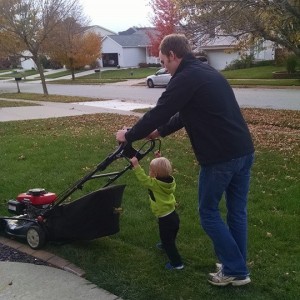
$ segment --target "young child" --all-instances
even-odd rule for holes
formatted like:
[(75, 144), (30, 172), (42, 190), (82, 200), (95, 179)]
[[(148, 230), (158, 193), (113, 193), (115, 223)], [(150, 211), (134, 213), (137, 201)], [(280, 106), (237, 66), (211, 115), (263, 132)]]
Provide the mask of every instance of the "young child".
[(173, 270), (180, 270), (184, 268), (180, 254), (178, 252), (175, 242), (179, 227), (180, 220), (178, 215), (175, 210), (176, 201), (175, 200), (174, 193), (176, 186), (175, 180), (172, 176), (172, 167), (170, 161), (164, 157), (160, 157), (159, 151), (156, 154), (156, 158), (150, 162), (149, 171), (149, 176), (147, 176), (145, 172), (139, 164), (138, 160), (135, 156), (131, 160), (134, 172), (137, 178), (143, 186), (149, 189), (150, 206), (153, 213), (158, 219), (159, 227), (159, 232), (161, 244), (156, 245), (165, 251), (170, 261), (165, 265), (166, 269)]

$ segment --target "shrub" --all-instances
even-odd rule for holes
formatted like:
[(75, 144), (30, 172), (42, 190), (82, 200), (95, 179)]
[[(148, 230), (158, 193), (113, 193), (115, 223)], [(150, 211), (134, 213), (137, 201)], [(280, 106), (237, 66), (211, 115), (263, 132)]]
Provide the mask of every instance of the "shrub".
[(273, 60), (263, 60), (261, 61), (254, 61), (253, 63), (255, 67), (268, 66), (273, 66), (275, 65), (275, 61)]
[(18, 68), (19, 62), (20, 61), (19, 57), (11, 55), (8, 57), (1, 57), (0, 60), (0, 69), (7, 69)]
[(251, 68), (249, 67), (253, 66), (253, 55), (246, 55), (240, 59), (233, 60), (229, 65), (225, 67), (225, 70), (233, 70), (240, 69)]
[(92, 69), (94, 69), (99, 68), (99, 64), (97, 60), (93, 61), (93, 62), (89, 64), (89, 68)]
[(11, 65), (11, 63), (8, 58), (0, 58), (0, 69), (9, 69)]
[(295, 55), (291, 55), (287, 57), (286, 62), (286, 68), (288, 73), (291, 74), (296, 72), (297, 61), (297, 57)]
[(148, 63), (139, 63), (139, 67), (141, 68), (156, 67), (161, 67), (161, 65), (160, 64), (150, 63), (146, 64)]

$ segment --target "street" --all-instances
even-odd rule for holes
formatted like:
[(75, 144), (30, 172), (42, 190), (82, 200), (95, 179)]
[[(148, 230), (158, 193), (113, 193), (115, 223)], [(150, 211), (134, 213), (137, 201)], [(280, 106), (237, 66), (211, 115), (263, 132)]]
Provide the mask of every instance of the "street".
[[(130, 102), (151, 104), (154, 105), (161, 94), (165, 90), (162, 88), (154, 88), (150, 89), (143, 85), (131, 85), (128, 83), (122, 83), (95, 85), (73, 85), (51, 84), (47, 84), (49, 94), (54, 94), (74, 96), (80, 96), (111, 100), (114, 99)], [(294, 88), (233, 88), (238, 102), (241, 107), (251, 107), (277, 109), (300, 110), (300, 88)], [(42, 87), (40, 83), (20, 82), (19, 84), (21, 92), (32, 93), (42, 93)], [(0, 93), (7, 92), (17, 92), (17, 86), (15, 82), (4, 82), (0, 81)]]

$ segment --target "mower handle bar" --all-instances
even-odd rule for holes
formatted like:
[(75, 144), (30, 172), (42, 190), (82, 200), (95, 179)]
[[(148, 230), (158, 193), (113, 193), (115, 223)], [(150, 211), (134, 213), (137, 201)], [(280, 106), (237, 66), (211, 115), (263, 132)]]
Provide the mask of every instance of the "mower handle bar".
[[(140, 160), (155, 148), (157, 141), (159, 144), (159, 150), (160, 148), (161, 142), (158, 138), (154, 140), (148, 140), (137, 150), (133, 148), (131, 143), (120, 143), (117, 149), (111, 154), (101, 163), (97, 166), (97, 171), (101, 171), (105, 170), (107, 166), (115, 160), (123, 157), (129, 159), (135, 156), (139, 160)], [(148, 148), (143, 151), (143, 150), (148, 144)]]
[[(131, 143), (120, 143), (117, 149), (112, 153), (92, 171), (85, 176), (64, 192), (59, 195), (54, 205), (55, 206), (59, 205), (64, 201), (74, 192), (79, 189), (82, 189), (84, 183), (92, 179), (95, 179), (101, 177), (105, 177), (114, 176), (108, 179), (110, 180), (103, 186), (106, 187), (122, 175), (129, 169), (133, 166), (129, 163), (127, 167), (121, 171), (117, 172), (113, 172), (105, 174), (95, 174), (98, 172), (103, 171), (114, 161), (120, 158), (124, 158), (128, 160), (135, 156), (139, 161), (155, 148), (157, 142), (159, 144), (158, 149), (160, 150), (161, 143), (160, 139), (148, 140), (137, 150), (133, 148)], [(144, 149), (147, 145), (147, 147), (144, 151)]]

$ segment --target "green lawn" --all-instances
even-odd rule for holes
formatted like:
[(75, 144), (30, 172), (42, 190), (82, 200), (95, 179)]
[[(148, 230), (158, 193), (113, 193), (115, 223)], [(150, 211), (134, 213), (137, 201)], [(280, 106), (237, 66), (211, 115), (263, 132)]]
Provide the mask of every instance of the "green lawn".
[(160, 68), (130, 68), (126, 69), (106, 70), (100, 72), (96, 72), (93, 74), (81, 77), (80, 79), (140, 79), (145, 78), (150, 75), (154, 74)]
[[(300, 195), (299, 185), (300, 179), (300, 112), (253, 109), (242, 109), (249, 126), (256, 146), (256, 161), (253, 169), (249, 200), (249, 254), (248, 261), (251, 272), (252, 284), (242, 287), (232, 287), (220, 288), (209, 285), (206, 280), (207, 273), (213, 271), (216, 259), (209, 239), (200, 227), (197, 209), (197, 181), (199, 169), (187, 137), (182, 131), (162, 140), (162, 154), (171, 159), (177, 183), (176, 197), (179, 204), (178, 210), (181, 220), (181, 226), (178, 237), (178, 247), (183, 257), (186, 268), (181, 271), (170, 272), (165, 270), (166, 256), (155, 247), (158, 240), (157, 223), (150, 210), (147, 191), (138, 184), (133, 174), (129, 171), (119, 178), (118, 183), (127, 185), (122, 202), (123, 212), (120, 219), (121, 229), (118, 234), (90, 241), (58, 245), (48, 243), (45, 249), (63, 257), (86, 271), (87, 279), (98, 286), (128, 300), (165, 300), (182, 299), (196, 300), (203, 299), (222, 300), (245, 299), (253, 300), (278, 299), (293, 300), (299, 298), (300, 272), (300, 237), (299, 233)], [(96, 114), (66, 118), (0, 123), (0, 147), (1, 151), (0, 170), (1, 183), (0, 194), (0, 215), (7, 215), (6, 207), (7, 201), (30, 188), (43, 187), (50, 191), (58, 193), (64, 190), (88, 172), (115, 150), (116, 145), (114, 133), (124, 125), (130, 126), (137, 120), (135, 117), (110, 114)], [(102, 185), (102, 180), (96, 180), (85, 186), (83, 192), (88, 192)], [(153, 155), (148, 155), (141, 163), (146, 169)], [(220, 210), (224, 215), (225, 209), (223, 202)], [(121, 162), (117, 166), (124, 166)]]
[(234, 70), (222, 71), (221, 72), (231, 85), (238, 86), (256, 86), (254, 85), (261, 86), (300, 86), (300, 79), (273, 79), (272, 74), (274, 72), (285, 71), (285, 67), (269, 66), (261, 66), (259, 67), (255, 67), (243, 69)]
[[(71, 71), (70, 70), (67, 70), (63, 71), (57, 72), (50, 74), (49, 74), (44, 77), (47, 79), (52, 79), (59, 78), (64, 76), (71, 75)], [(75, 73), (75, 77), (76, 75), (76, 74), (86, 71), (84, 70), (76, 70)]]
[(3, 78), (12, 78), (19, 77), (26, 78), (26, 76), (29, 76), (34, 75), (39, 73), (35, 70), (23, 70), (21, 71), (11, 71), (11, 73), (0, 75), (0, 79)]
[(287, 87), (300, 86), (300, 79), (228, 79), (228, 82), (233, 86), (237, 86), (241, 87), (246, 86), (244, 87), (250, 86), (248, 87), (255, 86), (259, 86), (278, 87), (282, 87), (286, 86)]
[[(272, 86), (300, 86), (300, 79), (272, 79), (272, 72), (277, 71), (284, 71), (284, 67), (268, 66), (264, 66), (260, 67), (256, 67), (245, 69), (226, 71), (220, 71), (225, 76), (232, 85), (249, 86), (257, 85)], [(159, 68), (132, 68), (128, 69), (113, 70), (103, 71), (75, 79), (75, 81), (67, 80), (63, 81), (55, 81), (55, 83), (68, 83), (93, 84), (105, 83), (114, 82), (119, 80), (138, 79), (143, 79), (150, 75), (154, 74)]]
[(258, 67), (255, 67), (243, 69), (231, 70), (225, 71), (221, 71), (222, 74), (228, 79), (272, 79), (272, 73), (276, 71), (286, 71), (284, 67), (272, 66), (262, 66)]

